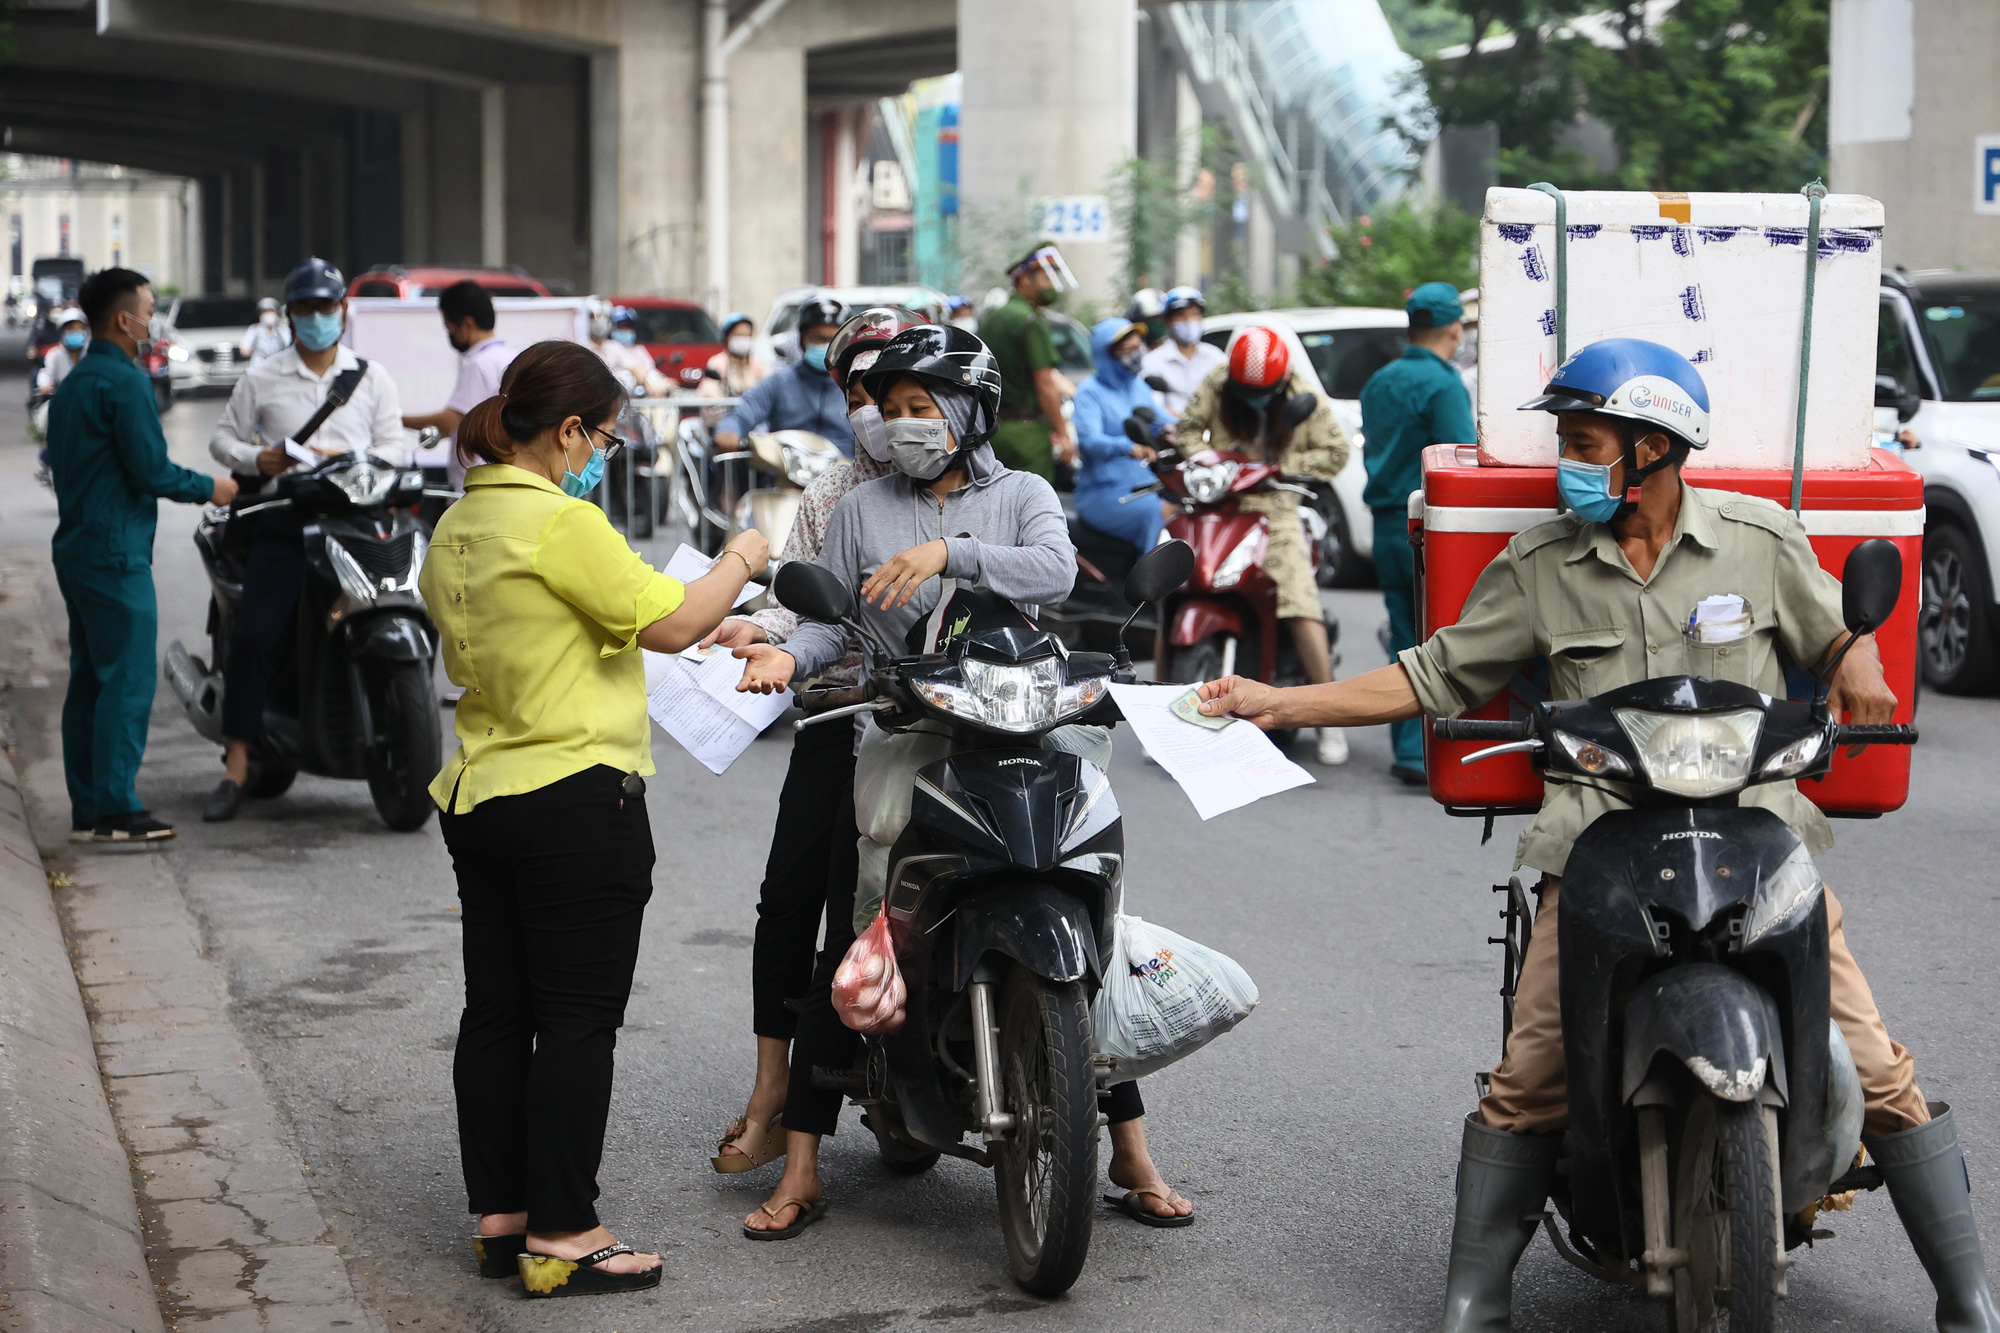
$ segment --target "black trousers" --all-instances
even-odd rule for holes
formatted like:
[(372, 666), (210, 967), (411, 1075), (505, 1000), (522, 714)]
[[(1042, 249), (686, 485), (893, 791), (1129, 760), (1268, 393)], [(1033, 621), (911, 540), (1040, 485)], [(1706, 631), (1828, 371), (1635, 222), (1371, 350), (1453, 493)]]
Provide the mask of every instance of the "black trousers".
[(466, 994), (453, 1069), (468, 1210), (476, 1214), (526, 1211), (533, 1231), (576, 1231), (599, 1225), (594, 1205), (612, 1084), (614, 1046), (630, 992), (655, 857), (644, 797), (622, 794), (623, 773), (598, 765), (529, 793), (486, 800), (464, 815), (441, 815), (441, 828), (457, 874), (462, 912)]
[(244, 586), (231, 633), (226, 664), (222, 726), (224, 737), (252, 743), (263, 735), (264, 715), (273, 660), (286, 635), (293, 630), (294, 616), (306, 572), (299, 520), (283, 515), (255, 515), (245, 562)]
[[(852, 725), (836, 721), (810, 727), (796, 734), (760, 893), (752, 961), (753, 1029), (757, 1036), (791, 1041), (798, 1027), (797, 1003), (808, 990), (824, 915), (829, 936), (848, 927), (858, 857), (852, 795), (855, 762)], [(831, 887), (843, 881), (850, 905), (836, 914), (830, 905)]]

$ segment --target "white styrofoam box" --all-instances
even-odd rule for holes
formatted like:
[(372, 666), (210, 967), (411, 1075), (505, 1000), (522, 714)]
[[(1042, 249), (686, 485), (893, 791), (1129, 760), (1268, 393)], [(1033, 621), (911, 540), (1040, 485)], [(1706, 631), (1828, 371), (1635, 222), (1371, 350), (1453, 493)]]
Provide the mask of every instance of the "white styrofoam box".
[[(1579, 192), (1568, 194), (1568, 351), (1607, 337), (1642, 337), (1673, 348), (1693, 361), (1710, 391), (1711, 442), (1691, 463), (1700, 468), (1791, 467), (1794, 451), (1808, 202), (1803, 195), (1703, 193)], [(1554, 199), (1538, 190), (1489, 189), (1481, 228), (1478, 403), (1479, 442), (1490, 460), (1505, 465), (1552, 466), (1557, 453), (1550, 416), (1516, 409), (1541, 391), (1556, 369)], [(1828, 195), (1822, 206), (1807, 414), (1806, 457), (1811, 468), (1851, 469), (1866, 466), (1871, 440), (1883, 205), (1860, 195)]]

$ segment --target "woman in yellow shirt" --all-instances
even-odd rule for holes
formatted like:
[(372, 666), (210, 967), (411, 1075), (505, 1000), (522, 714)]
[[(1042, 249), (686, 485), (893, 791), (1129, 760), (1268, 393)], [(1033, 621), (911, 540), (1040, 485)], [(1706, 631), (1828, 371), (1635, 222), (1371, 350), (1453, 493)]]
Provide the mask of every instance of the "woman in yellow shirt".
[(655, 855), (642, 782), (652, 769), (641, 648), (676, 653), (714, 630), (770, 551), (755, 531), (734, 539), (710, 573), (686, 586), (649, 568), (586, 496), (619, 443), (611, 431), (626, 395), (603, 361), (582, 345), (550, 341), (530, 346), (510, 366), (499, 395), (474, 407), (457, 432), (467, 493), (438, 523), (419, 585), (441, 633), (448, 677), (465, 691), (456, 708), (458, 747), (430, 788), (458, 879), (467, 992), (453, 1066), (468, 1209), (481, 1216), (474, 1247), (487, 1277), (520, 1273), (530, 1297), (653, 1288), (661, 1279), (659, 1258), (618, 1245), (593, 1208), (613, 1075), (613, 1048), (630, 990)]

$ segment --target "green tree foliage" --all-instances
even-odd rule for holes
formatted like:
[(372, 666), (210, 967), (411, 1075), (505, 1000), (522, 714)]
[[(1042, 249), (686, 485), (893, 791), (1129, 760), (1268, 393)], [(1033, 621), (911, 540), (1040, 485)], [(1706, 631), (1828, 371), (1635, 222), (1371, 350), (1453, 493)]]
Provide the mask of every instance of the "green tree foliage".
[[(1826, 148), (1825, 90), (1829, 0), (1679, 0), (1651, 25), (1644, 0), (1449, 0), (1481, 32), (1497, 24), (1516, 37), (1511, 49), (1472, 53), (1453, 61), (1426, 60), (1425, 78), (1439, 125), (1470, 125), (1492, 120), (1499, 128), (1501, 182), (1513, 186), (1547, 178), (1566, 188), (1753, 191), (1792, 191), (1824, 171)], [(1616, 170), (1602, 174), (1566, 137), (1583, 113), (1610, 127), (1618, 153)], [(1587, 27), (1609, 41), (1593, 41), (1580, 30)]]
[(1300, 305), (1401, 307), (1409, 291), (1424, 282), (1441, 280), (1461, 289), (1477, 285), (1477, 220), (1446, 200), (1434, 206), (1417, 206), (1404, 198), (1380, 216), (1363, 215), (1347, 226), (1329, 230), (1337, 255), (1300, 273), (1296, 300)]
[(1470, 19), (1449, 0), (1381, 0), (1381, 8), (1403, 51), (1422, 59), (1430, 59), (1441, 49), (1468, 42), (1473, 31)]

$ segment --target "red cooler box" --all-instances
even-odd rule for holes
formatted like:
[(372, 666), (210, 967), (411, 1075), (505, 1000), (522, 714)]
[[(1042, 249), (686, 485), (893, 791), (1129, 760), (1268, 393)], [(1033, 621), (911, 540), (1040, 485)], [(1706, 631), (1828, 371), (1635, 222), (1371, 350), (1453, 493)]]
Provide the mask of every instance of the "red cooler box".
[[(1557, 514), (1555, 469), (1483, 465), (1474, 445), (1438, 445), (1424, 451), (1422, 492), (1412, 498), (1411, 526), (1423, 636), (1456, 621), (1476, 579), (1513, 535)], [(1900, 700), (1894, 721), (1912, 722), (1916, 685), (1921, 553), (1924, 518), (1922, 477), (1893, 454), (1876, 449), (1867, 469), (1807, 471), (1803, 487), (1804, 525), (1822, 566), (1837, 576), (1847, 555), (1859, 542), (1875, 536), (1893, 540), (1903, 552), (1903, 590), (1892, 619), (1877, 635), (1888, 683)], [(1438, 741), (1426, 733), (1424, 742), (1431, 794), (1455, 814), (1531, 811), (1540, 805), (1543, 785), (1523, 754), (1506, 755), (1464, 766), (1459, 761), (1484, 743)], [(1907, 798), (1911, 749), (1905, 746), (1875, 746), (1853, 759), (1843, 749), (1824, 778), (1802, 782), (1801, 789), (1829, 815), (1867, 817), (1898, 809)], [(1688, 473), (1691, 484), (1759, 496), (1789, 505), (1792, 476), (1788, 470), (1732, 470)], [(1466, 716), (1499, 719), (1522, 716), (1547, 693), (1545, 663), (1529, 662), (1500, 695)], [(1809, 697), (1810, 679), (1801, 671), (1788, 672), (1793, 697)]]

